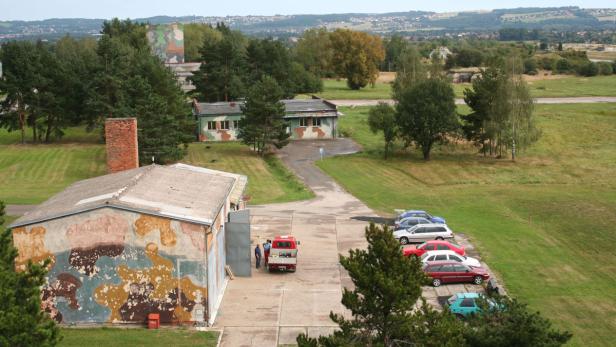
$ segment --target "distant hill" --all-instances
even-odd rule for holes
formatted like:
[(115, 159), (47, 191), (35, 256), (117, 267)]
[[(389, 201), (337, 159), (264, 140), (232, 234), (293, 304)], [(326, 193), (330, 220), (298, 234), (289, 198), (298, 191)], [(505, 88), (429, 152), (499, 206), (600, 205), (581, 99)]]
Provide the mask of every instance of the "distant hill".
[[(616, 29), (616, 9), (582, 9), (578, 7), (559, 7), (557, 8), (530, 8), (498, 9), (490, 11), (477, 11), (442, 13), (417, 11), (373, 14), (359, 13), (311, 15), (241, 16), (211, 17), (203, 16), (184, 16), (180, 17), (160, 16), (135, 19), (138, 21), (156, 24), (176, 22), (187, 23), (210, 23), (223, 22), (232, 27), (253, 35), (296, 35), (309, 28), (318, 27), (325, 27), (329, 29), (346, 28), (384, 34), (395, 32), (414, 34), (457, 32), (493, 32), (503, 28), (519, 28), (566, 31)], [(104, 19), (89, 19), (68, 18), (64, 19), (50, 19), (38, 21), (0, 21), (0, 40), (15, 39), (53, 39), (68, 34), (79, 36), (98, 35)]]

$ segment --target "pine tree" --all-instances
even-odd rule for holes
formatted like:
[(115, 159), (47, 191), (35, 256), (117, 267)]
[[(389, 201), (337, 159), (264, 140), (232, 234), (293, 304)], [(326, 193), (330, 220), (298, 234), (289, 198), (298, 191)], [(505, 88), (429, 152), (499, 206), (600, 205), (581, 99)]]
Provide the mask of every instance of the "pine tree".
[(4, 211), (4, 205), (0, 200), (0, 346), (23, 347), (55, 346), (60, 341), (60, 332), (54, 321), (41, 308), (40, 288), (45, 282), (47, 261), (42, 266), (29, 263), (26, 270), (22, 272), (16, 272), (15, 261), (18, 252), (13, 246), (11, 229), (2, 230)]
[(283, 94), (282, 90), (275, 80), (269, 76), (265, 76), (251, 88), (241, 109), (244, 116), (240, 121), (240, 129), (237, 137), (244, 143), (254, 147), (261, 156), (268, 152), (272, 147), (281, 148), (288, 144), (290, 135), (287, 131), (288, 123), (284, 118), (285, 114), (285, 106), (280, 100)]

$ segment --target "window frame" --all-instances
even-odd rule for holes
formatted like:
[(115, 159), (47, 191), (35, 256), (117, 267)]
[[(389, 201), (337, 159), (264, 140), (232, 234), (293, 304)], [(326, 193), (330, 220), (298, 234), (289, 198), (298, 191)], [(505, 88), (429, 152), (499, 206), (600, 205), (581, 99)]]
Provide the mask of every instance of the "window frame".
[(308, 117), (300, 117), (299, 120), (299, 127), (307, 127), (308, 125)]
[(220, 121), (220, 130), (230, 130), (230, 124), (229, 120), (224, 120)]
[(319, 117), (313, 117), (312, 126), (317, 127), (321, 127), (321, 118)]
[(236, 130), (240, 128), (239, 123), (241, 121), (237, 120), (233, 120), (232, 123), (233, 129), (237, 129)]
[(217, 122), (215, 121), (207, 121), (207, 130), (217, 130), (216, 125)]

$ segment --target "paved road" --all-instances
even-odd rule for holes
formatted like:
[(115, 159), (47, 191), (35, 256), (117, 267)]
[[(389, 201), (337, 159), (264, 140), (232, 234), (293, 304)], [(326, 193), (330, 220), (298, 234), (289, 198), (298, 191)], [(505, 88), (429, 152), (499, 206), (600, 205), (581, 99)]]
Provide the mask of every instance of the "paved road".
[[(314, 161), (319, 159), (319, 148), (324, 148), (325, 155), (343, 154), (359, 150), (358, 146), (347, 138), (334, 141), (298, 141), (290, 143), (280, 154), (283, 161), (290, 168), (315, 192), (316, 197), (311, 200), (291, 203), (251, 206), (251, 236), (253, 243), (261, 243), (277, 234), (291, 233), (301, 241), (297, 272), (280, 274), (256, 270), (250, 278), (237, 278), (229, 282), (214, 327), (223, 330), (222, 346), (272, 346), (295, 344), (295, 338), (300, 333), (316, 336), (331, 333), (336, 327), (329, 318), (330, 311), (349, 315), (340, 302), (343, 287), (352, 287), (352, 282), (338, 261), (338, 254), (347, 254), (349, 249), (365, 247), (364, 229), (369, 220), (382, 221), (372, 210), (342, 188), (314, 165)], [(467, 285), (449, 285), (436, 288), (424, 287), (424, 295), (431, 304), (438, 305), (438, 298), (449, 296), (457, 292), (478, 290), (477, 286)], [(463, 243), (472, 254), (472, 246), (463, 240), (457, 240)]]
[[(616, 103), (616, 97), (559, 97), (557, 98), (539, 98), (535, 99), (536, 103), (541, 104), (565, 104), (588, 103)], [(394, 100), (388, 99), (384, 99), (382, 100), (328, 100), (338, 106), (373, 106), (380, 102), (385, 102), (393, 105)], [(464, 104), (464, 99), (456, 99), (456, 104), (460, 105)]]

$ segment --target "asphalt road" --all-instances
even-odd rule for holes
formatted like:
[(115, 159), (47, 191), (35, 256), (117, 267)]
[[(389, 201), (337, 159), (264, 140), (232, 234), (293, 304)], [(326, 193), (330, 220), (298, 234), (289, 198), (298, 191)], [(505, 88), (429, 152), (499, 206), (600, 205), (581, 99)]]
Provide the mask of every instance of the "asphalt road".
[[(535, 101), (538, 104), (562, 104), (595, 103), (616, 103), (616, 97), (560, 97), (556, 98), (536, 98)], [(355, 100), (341, 99), (339, 100), (327, 100), (339, 106), (373, 106), (380, 102), (385, 102), (392, 105), (395, 102), (391, 99), (371, 100)], [(456, 104), (461, 105), (465, 104), (463, 99), (456, 99)]]

